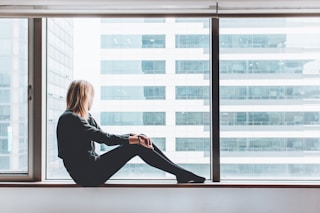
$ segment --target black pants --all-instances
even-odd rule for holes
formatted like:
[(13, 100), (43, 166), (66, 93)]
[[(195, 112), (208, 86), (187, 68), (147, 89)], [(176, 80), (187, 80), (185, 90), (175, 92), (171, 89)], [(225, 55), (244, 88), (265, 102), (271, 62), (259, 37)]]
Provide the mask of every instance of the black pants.
[(178, 178), (183, 176), (193, 174), (174, 163), (163, 154), (159, 148), (154, 145), (154, 150), (149, 149), (140, 145), (127, 145), (122, 145), (114, 149), (99, 156), (93, 161), (89, 164), (85, 166), (69, 166), (65, 164), (68, 171), (75, 182), (83, 186), (95, 186), (100, 185), (104, 183), (112, 176), (118, 171), (131, 159), (136, 156), (138, 156), (149, 165), (174, 175)]

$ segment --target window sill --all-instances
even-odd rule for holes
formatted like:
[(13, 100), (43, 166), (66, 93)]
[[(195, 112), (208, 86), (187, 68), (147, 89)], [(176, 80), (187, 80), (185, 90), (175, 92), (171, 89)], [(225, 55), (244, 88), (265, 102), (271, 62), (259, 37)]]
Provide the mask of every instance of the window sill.
[[(108, 182), (98, 187), (128, 188), (320, 188), (320, 181), (299, 181), (295, 182), (287, 181), (268, 181), (264, 182), (260, 181), (240, 181), (238, 182), (234, 181), (212, 182), (209, 180), (202, 184), (194, 184), (190, 183), (186, 184), (178, 184), (173, 180), (109, 180)], [(81, 187), (80, 185), (76, 184), (72, 181), (66, 180), (56, 180), (54, 181), (26, 182), (0, 182), (0, 188), (3, 187), (51, 187), (55, 188), (68, 187)]]

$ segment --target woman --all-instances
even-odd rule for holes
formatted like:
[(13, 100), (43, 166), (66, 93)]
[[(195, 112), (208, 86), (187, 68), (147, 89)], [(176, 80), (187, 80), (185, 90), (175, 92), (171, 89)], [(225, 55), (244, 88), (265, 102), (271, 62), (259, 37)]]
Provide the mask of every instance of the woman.
[[(92, 106), (94, 94), (94, 88), (90, 83), (84, 80), (77, 80), (72, 82), (68, 90), (66, 100), (67, 108), (65, 112), (60, 116), (57, 127), (58, 152), (58, 156), (63, 159), (64, 164), (72, 179), (78, 184), (84, 186), (95, 186), (103, 184), (132, 158), (138, 156), (148, 164), (154, 167), (175, 175), (178, 183), (203, 183), (205, 178), (196, 175), (180, 167), (168, 159), (152, 142), (150, 138), (143, 134), (135, 134), (133, 133), (121, 135), (110, 134), (102, 130), (98, 125), (92, 116), (88, 112)], [(120, 145), (114, 149), (99, 156), (95, 151), (95, 142), (110, 145)]]

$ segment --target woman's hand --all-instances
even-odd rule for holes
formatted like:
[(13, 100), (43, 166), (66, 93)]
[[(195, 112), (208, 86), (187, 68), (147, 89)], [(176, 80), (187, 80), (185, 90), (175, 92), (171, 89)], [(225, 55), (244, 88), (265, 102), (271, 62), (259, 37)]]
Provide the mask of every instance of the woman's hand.
[(139, 144), (149, 149), (153, 149), (152, 150), (154, 149), (151, 138), (150, 138), (147, 136), (143, 134), (141, 134), (137, 136), (139, 141)]
[(151, 138), (150, 138), (147, 136), (143, 134), (137, 135), (139, 134), (130, 133), (129, 142), (131, 144), (137, 144), (153, 150), (154, 149)]

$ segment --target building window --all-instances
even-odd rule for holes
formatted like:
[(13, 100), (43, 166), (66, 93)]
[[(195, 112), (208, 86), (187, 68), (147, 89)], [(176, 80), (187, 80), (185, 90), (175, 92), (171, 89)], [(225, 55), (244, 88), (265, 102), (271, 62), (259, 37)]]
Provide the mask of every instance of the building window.
[(291, 126), (316, 125), (320, 125), (319, 118), (319, 112), (230, 112), (228, 113), (224, 112), (221, 116), (221, 125), (234, 125), (257, 126), (261, 125), (270, 126)]
[(111, 48), (141, 48), (142, 44), (142, 42), (141, 35), (101, 35), (101, 48), (106, 48), (104, 49)]
[(166, 66), (166, 61), (162, 60), (145, 60), (143, 61), (142, 61), (141, 65), (143, 73), (148, 74), (165, 74)]
[(186, 151), (193, 152), (200, 151), (206, 153), (211, 153), (209, 152), (210, 148), (210, 138), (176, 138), (176, 151)]
[(244, 100), (242, 99), (250, 100), (254, 99), (255, 100), (259, 99), (263, 101), (264, 100), (280, 100), (278, 101), (287, 100), (299, 100), (308, 99), (310, 100), (319, 98), (320, 87), (316, 86), (237, 86), (233, 87), (229, 86), (227, 87), (221, 87), (220, 96), (221, 100), (226, 100), (230, 99), (235, 100), (239, 99)]
[(203, 99), (208, 100), (209, 98), (210, 91), (209, 90), (209, 86), (206, 87), (202, 86), (177, 86), (176, 89), (176, 99)]
[(118, 48), (123, 49), (130, 48), (128, 49), (135, 48), (165, 48), (165, 35), (101, 35), (101, 47), (102, 49), (111, 48)]
[(163, 86), (143, 86), (145, 87), (137, 86), (102, 86), (101, 91), (101, 100), (154, 100), (161, 100), (165, 99), (165, 87)]
[(160, 125), (166, 125), (165, 112), (101, 112), (101, 125), (106, 126), (134, 126), (139, 125), (137, 126)]
[(209, 112), (176, 112), (176, 125), (198, 125), (203, 126), (210, 125), (210, 120)]
[[(307, 60), (268, 60), (270, 59), (262, 60), (251, 60), (245, 59), (243, 60), (234, 60), (230, 61), (222, 60), (220, 62), (220, 71), (221, 75), (226, 74), (235, 73), (248, 73), (248, 74), (252, 73), (263, 74), (261, 73), (270, 74), (301, 74), (303, 71), (303, 67)], [(225, 49), (221, 49), (222, 53), (223, 51), (227, 52), (227, 48)]]
[(231, 35), (222, 35), (219, 37), (220, 41), (220, 44), (221, 48), (281, 48), (285, 47), (286, 35), (282, 34), (266, 34), (258, 35), (252, 34), (248, 35), (244, 34), (233, 34)]
[(165, 35), (142, 35), (142, 48), (165, 48), (166, 44), (166, 42)]
[(180, 34), (176, 35), (176, 48), (210, 48), (208, 47), (209, 41), (209, 35), (194, 35), (190, 34), (186, 35), (178, 35)]
[(209, 74), (210, 68), (210, 61), (208, 60), (176, 60), (176, 73), (179, 74)]
[(131, 60), (133, 61), (121, 60), (114, 61), (108, 60), (102, 60), (101, 63), (101, 74), (165, 74), (166, 66), (166, 61), (164, 60), (135, 60), (137, 61)]

